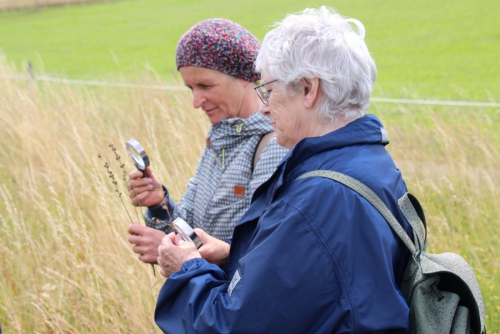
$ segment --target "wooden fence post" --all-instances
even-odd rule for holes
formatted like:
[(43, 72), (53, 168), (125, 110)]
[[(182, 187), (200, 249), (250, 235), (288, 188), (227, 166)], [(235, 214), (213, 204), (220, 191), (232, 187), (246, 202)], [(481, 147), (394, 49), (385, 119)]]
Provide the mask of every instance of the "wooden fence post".
[(27, 65), (28, 79), (29, 83), (30, 91), (33, 92), (35, 87), (35, 77), (33, 71), (33, 67), (31, 62), (28, 62)]

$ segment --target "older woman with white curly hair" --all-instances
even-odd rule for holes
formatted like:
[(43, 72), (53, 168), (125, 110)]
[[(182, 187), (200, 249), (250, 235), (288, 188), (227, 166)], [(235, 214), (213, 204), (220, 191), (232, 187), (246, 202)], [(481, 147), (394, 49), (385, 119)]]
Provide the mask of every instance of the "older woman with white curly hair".
[(249, 209), (236, 226), (226, 266), (222, 269), (202, 259), (194, 246), (171, 234), (163, 238), (158, 261), (169, 277), (160, 293), (154, 319), (164, 332), (179, 333), (348, 333), (384, 332), (409, 333), (409, 309), (398, 287), (402, 280), (409, 253), (382, 216), (365, 198), (343, 184), (323, 177), (303, 177), (306, 173), (318, 171), (334, 171), (361, 181), (380, 197), (407, 232), (411, 232), (410, 226), (398, 208), (398, 201), (407, 191), (401, 175), (385, 148), (389, 136), (376, 116), (365, 114), (377, 71), (364, 41), (365, 29), (359, 21), (342, 17), (332, 10), (323, 7), (288, 16), (266, 35), (256, 63), (263, 82), (255, 88), (262, 102), (260, 111), (269, 117), (280, 145), (291, 149), (273, 176), (256, 191)]

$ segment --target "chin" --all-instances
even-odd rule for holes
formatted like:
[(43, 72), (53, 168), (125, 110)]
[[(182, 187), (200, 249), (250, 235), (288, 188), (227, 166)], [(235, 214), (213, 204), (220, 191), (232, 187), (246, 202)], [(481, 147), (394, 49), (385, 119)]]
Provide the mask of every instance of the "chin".
[(217, 117), (207, 117), (209, 118), (209, 122), (213, 125), (215, 125), (220, 122), (223, 118)]

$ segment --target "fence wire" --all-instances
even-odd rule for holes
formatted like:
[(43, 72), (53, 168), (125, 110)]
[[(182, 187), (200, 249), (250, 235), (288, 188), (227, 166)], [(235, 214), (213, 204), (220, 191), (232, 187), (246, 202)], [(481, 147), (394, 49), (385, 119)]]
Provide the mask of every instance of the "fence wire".
[[(149, 85), (126, 83), (112, 82), (108, 82), (92, 80), (85, 80), (63, 78), (44, 76), (17, 75), (14, 74), (10, 75), (0, 75), (0, 78), (24, 80), (31, 80), (45, 82), (64, 83), (71, 84), (97, 86), (102, 86), (128, 88), (157, 89), (155, 90), (186, 90), (187, 88), (183, 86), (155, 85)], [(500, 107), (500, 103), (490, 102), (451, 101), (429, 100), (423, 100), (419, 99), (415, 100), (407, 99), (399, 99), (385, 98), (371, 97), (370, 102), (406, 104), (434, 105), (453, 106), (491, 107)]]

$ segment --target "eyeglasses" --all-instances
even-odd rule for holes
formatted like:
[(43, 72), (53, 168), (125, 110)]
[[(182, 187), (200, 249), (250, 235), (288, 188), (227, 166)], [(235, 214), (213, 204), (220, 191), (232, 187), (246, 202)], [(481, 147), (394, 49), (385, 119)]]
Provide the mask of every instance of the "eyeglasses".
[(254, 88), (257, 94), (264, 105), (268, 105), (269, 103), (270, 90), (268, 91), (266, 90), (264, 86), (275, 82), (279, 80), (277, 79), (271, 81), (264, 83), (263, 83), (255, 87)]

